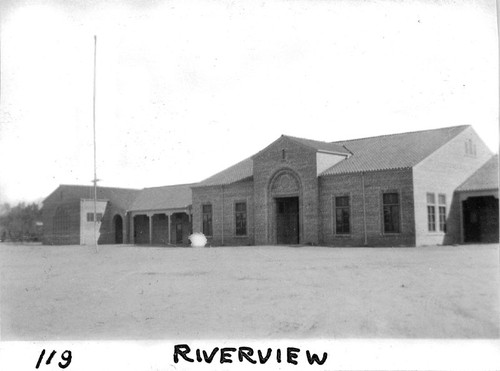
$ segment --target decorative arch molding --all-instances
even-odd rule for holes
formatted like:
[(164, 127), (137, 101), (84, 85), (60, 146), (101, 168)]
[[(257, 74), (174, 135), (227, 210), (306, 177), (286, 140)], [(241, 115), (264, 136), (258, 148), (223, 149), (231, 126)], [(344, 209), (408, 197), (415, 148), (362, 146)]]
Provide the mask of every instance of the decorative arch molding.
[(286, 168), (282, 168), (274, 173), (271, 177), (269, 183), (268, 189), (270, 197), (289, 196), (295, 195), (300, 196), (302, 189), (302, 185), (299, 177), (292, 169)]

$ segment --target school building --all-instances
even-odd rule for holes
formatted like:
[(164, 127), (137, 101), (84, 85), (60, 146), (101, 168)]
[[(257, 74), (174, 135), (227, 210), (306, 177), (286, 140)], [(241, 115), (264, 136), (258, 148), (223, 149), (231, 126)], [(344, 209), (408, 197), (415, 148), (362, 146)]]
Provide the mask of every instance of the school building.
[[(493, 154), (470, 126), (456, 126), (438, 129), (332, 142), (327, 142), (293, 137), (284, 135), (254, 155), (198, 183), (151, 188), (140, 190), (98, 187), (98, 243), (129, 243), (171, 246), (188, 244), (188, 236), (193, 232), (203, 232), (211, 245), (250, 245), (303, 244), (331, 246), (413, 246), (486, 242), (499, 242), (498, 207), (498, 155)], [(93, 228), (93, 188), (89, 186), (73, 186), (61, 185), (44, 202), (44, 244), (89, 244), (94, 241)]]

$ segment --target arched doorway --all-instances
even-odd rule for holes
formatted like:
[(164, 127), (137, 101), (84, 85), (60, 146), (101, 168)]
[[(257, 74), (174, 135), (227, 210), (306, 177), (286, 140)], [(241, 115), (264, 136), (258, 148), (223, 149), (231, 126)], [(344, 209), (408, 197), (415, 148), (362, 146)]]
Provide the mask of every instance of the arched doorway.
[(269, 209), (271, 212), (270, 222), (271, 242), (278, 244), (296, 244), (300, 243), (301, 237), (301, 189), (302, 189), (300, 180), (296, 173), (290, 169), (282, 169), (276, 173), (271, 179), (269, 185)]
[(115, 243), (118, 244), (122, 244), (123, 242), (123, 220), (121, 216), (119, 215), (115, 215), (113, 223), (114, 225), (115, 239)]

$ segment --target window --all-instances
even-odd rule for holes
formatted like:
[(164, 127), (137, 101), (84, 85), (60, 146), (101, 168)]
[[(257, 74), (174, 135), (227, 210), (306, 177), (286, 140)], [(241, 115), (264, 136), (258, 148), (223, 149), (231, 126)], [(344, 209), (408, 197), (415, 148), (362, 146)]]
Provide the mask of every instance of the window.
[(286, 160), (286, 150), (284, 149), (282, 149), (282, 159), (283, 161)]
[(436, 231), (436, 215), (435, 198), (435, 194), (433, 193), (427, 193), (427, 203), (428, 223), (428, 231), (432, 232)]
[(446, 195), (442, 194), (438, 194), (439, 210), (439, 231), (444, 232), (446, 232)]
[(383, 209), (384, 229), (384, 233), (400, 233), (400, 213), (399, 198), (399, 194), (394, 192), (395, 193), (383, 193)]
[(476, 157), (476, 146), (472, 139), (467, 139), (465, 142), (465, 154), (472, 157)]
[[(87, 213), (87, 222), (93, 222), (94, 220), (94, 213)], [(96, 218), (97, 222), (101, 222), (103, 214), (101, 213), (96, 213)]]
[(237, 202), (235, 205), (235, 220), (236, 224), (235, 229), (237, 237), (238, 236), (246, 236), (247, 234), (247, 219), (246, 202)]
[(203, 231), (203, 234), (207, 236), (212, 236), (212, 206), (211, 204), (207, 204), (202, 206), (202, 213), (203, 223), (202, 227)]
[(339, 197), (335, 197), (335, 234), (350, 234), (350, 213), (349, 200), (349, 196), (343, 196)]

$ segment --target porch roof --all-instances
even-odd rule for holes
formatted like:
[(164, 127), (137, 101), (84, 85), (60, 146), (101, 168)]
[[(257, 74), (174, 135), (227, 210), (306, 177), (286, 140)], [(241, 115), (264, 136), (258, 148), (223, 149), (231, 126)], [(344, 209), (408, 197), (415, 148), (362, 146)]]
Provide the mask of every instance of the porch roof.
[(181, 209), (185, 209), (190, 207), (192, 203), (192, 195), (191, 186), (194, 184), (183, 184), (179, 185), (174, 185), (148, 188), (142, 189), (131, 207), (128, 211), (151, 211), (158, 210)]
[(497, 190), (499, 186), (499, 158), (498, 154), (491, 158), (480, 168), (473, 174), (463, 183), (455, 190), (461, 192), (466, 191)]

